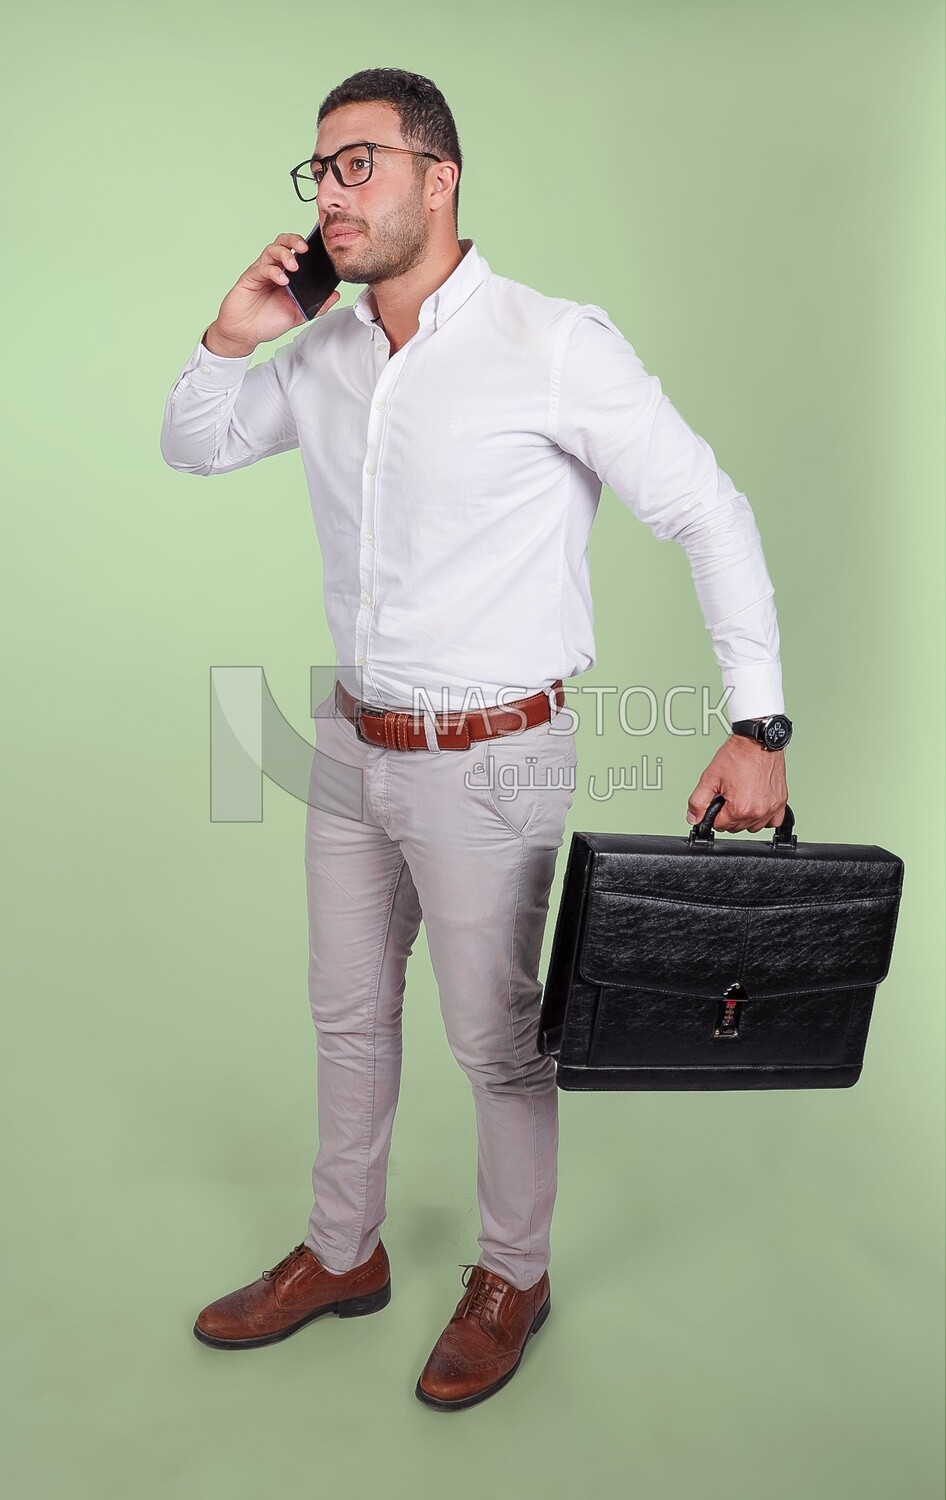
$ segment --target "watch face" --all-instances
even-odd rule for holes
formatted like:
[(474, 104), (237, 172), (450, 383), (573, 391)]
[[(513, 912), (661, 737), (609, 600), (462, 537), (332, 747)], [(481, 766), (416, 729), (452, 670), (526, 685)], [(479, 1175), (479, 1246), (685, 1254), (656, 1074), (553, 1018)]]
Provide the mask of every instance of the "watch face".
[(764, 730), (764, 740), (767, 747), (772, 750), (778, 750), (784, 748), (790, 740), (792, 731), (790, 721), (784, 716), (776, 715), (771, 718)]

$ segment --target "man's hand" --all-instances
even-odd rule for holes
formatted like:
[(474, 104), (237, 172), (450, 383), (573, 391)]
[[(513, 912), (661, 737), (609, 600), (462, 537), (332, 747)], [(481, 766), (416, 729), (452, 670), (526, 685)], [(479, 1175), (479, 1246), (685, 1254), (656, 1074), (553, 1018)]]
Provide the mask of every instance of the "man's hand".
[[(300, 235), (286, 233), (278, 236), (243, 274), (221, 303), (216, 319), (205, 332), (202, 341), (210, 352), (230, 357), (251, 355), (260, 343), (272, 340), (307, 321), (287, 290), (288, 272), (298, 269), (298, 256), (308, 252), (307, 241)], [(331, 293), (316, 316), (323, 316), (340, 298), (338, 290)]]
[(726, 801), (713, 823), (714, 830), (733, 832), (744, 831), (758, 832), (767, 827), (777, 827), (783, 822), (788, 795), (784, 751), (768, 751), (756, 742), (739, 735), (730, 735), (716, 753), (699, 780), (688, 801), (687, 821), (692, 824), (701, 820), (714, 796), (721, 794)]

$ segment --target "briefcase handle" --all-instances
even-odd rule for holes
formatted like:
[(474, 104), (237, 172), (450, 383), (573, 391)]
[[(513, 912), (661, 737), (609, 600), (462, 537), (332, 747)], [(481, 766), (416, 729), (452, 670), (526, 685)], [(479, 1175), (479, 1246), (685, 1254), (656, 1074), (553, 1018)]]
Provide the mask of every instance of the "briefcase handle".
[[(726, 801), (722, 795), (717, 795), (711, 800), (701, 821), (690, 828), (688, 843), (692, 845), (699, 843), (712, 844), (716, 833), (712, 824)], [(771, 842), (773, 848), (795, 849), (798, 840), (793, 832), (795, 820), (790, 804), (786, 803), (783, 821), (775, 830)]]

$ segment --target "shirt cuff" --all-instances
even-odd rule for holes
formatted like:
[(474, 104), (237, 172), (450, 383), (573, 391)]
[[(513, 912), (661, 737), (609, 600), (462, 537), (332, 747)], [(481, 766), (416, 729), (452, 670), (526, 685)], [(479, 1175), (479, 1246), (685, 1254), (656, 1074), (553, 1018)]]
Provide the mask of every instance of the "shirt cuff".
[(237, 357), (228, 357), (216, 354), (207, 349), (203, 342), (199, 342), (185, 366), (185, 371), (193, 371), (196, 377), (191, 383), (201, 389), (223, 390), (240, 384), (253, 358), (253, 354)]
[(743, 719), (760, 717), (784, 712), (784, 704), (781, 666), (779, 662), (725, 668), (722, 674), (724, 688), (732, 687), (732, 691), (725, 704), (723, 710), (730, 723)]

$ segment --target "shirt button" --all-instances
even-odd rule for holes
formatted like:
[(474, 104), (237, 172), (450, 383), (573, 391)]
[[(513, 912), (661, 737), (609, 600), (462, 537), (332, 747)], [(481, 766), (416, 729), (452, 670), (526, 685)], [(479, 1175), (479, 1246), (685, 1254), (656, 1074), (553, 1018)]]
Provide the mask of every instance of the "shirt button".
[(383, 400), (382, 400), (375, 403), (376, 409), (379, 410), (385, 410), (387, 403)]
[(367, 465), (367, 473), (372, 476), (376, 474), (376, 467), (372, 465)]
[(356, 664), (365, 664), (366, 660), (365, 656), (358, 656), (356, 659)]
[(364, 539), (368, 540), (372, 540), (374, 535), (372, 531), (367, 531), (363, 533)]
[(371, 596), (367, 594), (362, 595), (364, 603), (369, 604), (372, 602)]

